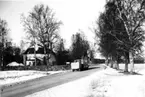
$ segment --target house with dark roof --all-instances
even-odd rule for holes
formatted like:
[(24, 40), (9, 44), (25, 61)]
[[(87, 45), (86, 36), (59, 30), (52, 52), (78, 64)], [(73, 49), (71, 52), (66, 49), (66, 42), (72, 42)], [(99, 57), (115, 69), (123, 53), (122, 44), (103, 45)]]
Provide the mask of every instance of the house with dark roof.
[[(45, 54), (44, 53), (44, 48), (40, 48), (40, 47), (35, 51), (36, 50), (32, 47), (30, 48), (29, 48), (23, 53), (24, 63), (26, 65), (28, 65), (33, 66), (35, 63), (35, 57), (36, 59), (36, 60), (42, 63), (44, 61), (44, 57), (48, 56)], [(49, 64), (51, 65), (55, 65), (57, 63), (56, 56), (56, 55), (53, 51), (49, 50), (48, 53), (49, 51)], [(36, 56), (35, 54), (36, 51)], [(38, 63), (37, 65), (39, 65)]]

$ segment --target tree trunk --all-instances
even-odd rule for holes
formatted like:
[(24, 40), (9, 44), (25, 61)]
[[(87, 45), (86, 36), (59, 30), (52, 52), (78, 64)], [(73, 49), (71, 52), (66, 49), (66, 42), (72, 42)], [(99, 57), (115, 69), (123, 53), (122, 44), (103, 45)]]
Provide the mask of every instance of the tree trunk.
[(47, 47), (45, 45), (44, 48), (45, 59), (47, 59), (45, 61), (47, 66), (49, 66), (49, 54), (47, 53), (50, 53), (46, 51), (47, 49)]
[(23, 63), (25, 67), (26, 65), (26, 55), (23, 55)]
[(35, 45), (34, 53), (35, 63), (35, 67), (36, 65), (36, 47)]
[(105, 64), (107, 67), (109, 64), (109, 62), (108, 57), (106, 57)]
[(130, 65), (131, 65), (130, 72), (133, 73), (134, 73), (134, 59), (133, 52), (132, 49), (129, 53)]
[(3, 70), (4, 62), (4, 45), (3, 44), (2, 49), (1, 62), (1, 70)]
[(117, 69), (119, 69), (119, 62), (118, 64), (117, 60), (114, 61), (115, 69), (119, 70)]
[(111, 66), (109, 67), (113, 68), (113, 57), (111, 55)]
[(2, 57), (0, 53), (0, 70), (1, 72), (2, 61)]
[(128, 72), (128, 68), (129, 60), (129, 52), (125, 52), (124, 55), (125, 59), (124, 57), (125, 65), (124, 72)]
[(36, 67), (36, 41), (34, 36), (34, 44), (35, 42), (34, 47), (34, 55), (35, 61), (34, 59), (35, 63), (34, 63)]
[(119, 70), (119, 63), (117, 62), (116, 66), (117, 64), (117, 70)]
[(114, 68), (118, 70), (119, 68), (119, 62), (118, 64), (119, 58), (117, 54), (115, 58), (114, 56)]
[(128, 72), (128, 65), (129, 61), (126, 57), (125, 62), (125, 68), (124, 72)]

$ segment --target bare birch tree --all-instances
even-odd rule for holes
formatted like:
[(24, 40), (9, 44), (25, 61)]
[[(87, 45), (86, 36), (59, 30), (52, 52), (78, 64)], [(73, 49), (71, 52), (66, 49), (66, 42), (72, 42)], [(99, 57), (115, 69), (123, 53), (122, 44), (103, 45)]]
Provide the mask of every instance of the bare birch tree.
[(130, 62), (131, 66), (131, 71), (133, 74), (134, 70), (134, 58), (135, 54), (139, 52), (141, 50), (142, 42), (143, 41), (145, 37), (144, 36), (143, 24), (145, 20), (145, 0), (114, 0), (115, 3), (117, 7), (118, 13), (119, 11), (119, 16), (118, 16), (122, 21), (124, 25), (125, 29), (126, 33), (127, 32), (128, 37), (128, 40), (130, 40), (123, 43), (127, 45), (125, 49), (128, 49)]
[[(128, 64), (130, 60), (131, 68), (131, 73), (135, 72), (134, 71), (134, 56), (139, 53), (140, 53), (142, 44), (145, 38), (144, 33), (143, 26), (145, 19), (145, 0), (108, 0), (106, 6), (107, 4), (104, 14), (103, 21), (106, 21), (100, 24), (106, 25), (101, 27), (103, 27), (103, 29), (101, 29), (102, 33), (108, 34), (112, 37), (114, 38), (113, 43), (115, 43), (115, 44), (117, 48), (115, 49), (117, 49), (124, 53), (123, 57), (124, 56), (126, 60), (125, 64), (125, 71), (128, 71)], [(115, 13), (117, 15), (110, 15), (112, 14), (111, 12)], [(118, 20), (119, 25), (115, 24), (117, 23)], [(109, 12), (108, 8), (109, 9), (111, 10)], [(95, 31), (97, 32), (96, 28)], [(112, 6), (112, 9), (109, 8), (111, 8)], [(112, 19), (113, 18), (115, 19)]]
[[(49, 7), (42, 4), (38, 5), (36, 5), (30, 13), (29, 11), (29, 15), (27, 17), (23, 16), (22, 19), (23, 25), (25, 29), (25, 30), (28, 34), (29, 36), (29, 40), (30, 38), (32, 42), (36, 45), (36, 42), (41, 46), (44, 48), (44, 53), (48, 55), (49, 57), (50, 49), (52, 52), (55, 43), (59, 37), (58, 30), (59, 32), (59, 28), (62, 23), (55, 18), (55, 15), (53, 11)], [(48, 66), (48, 61), (46, 62), (47, 64)], [(48, 57), (47, 61), (49, 59)]]

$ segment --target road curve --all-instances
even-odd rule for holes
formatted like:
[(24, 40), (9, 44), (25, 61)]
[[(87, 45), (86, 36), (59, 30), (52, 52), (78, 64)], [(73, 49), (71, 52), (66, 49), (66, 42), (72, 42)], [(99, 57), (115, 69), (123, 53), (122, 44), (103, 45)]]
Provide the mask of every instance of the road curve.
[(50, 75), (43, 77), (27, 81), (28, 82), (24, 82), (20, 84), (16, 84), (9, 86), (2, 86), (1, 89), (1, 93), (0, 97), (23, 97), (30, 94), (40, 91), (50, 88), (66, 83), (80, 78), (83, 77), (87, 76), (99, 70), (101, 70), (101, 68), (98, 64), (98, 66), (92, 66), (88, 69), (90, 70), (81, 71), (77, 71), (73, 72), (69, 71), (70, 72), (56, 74)]

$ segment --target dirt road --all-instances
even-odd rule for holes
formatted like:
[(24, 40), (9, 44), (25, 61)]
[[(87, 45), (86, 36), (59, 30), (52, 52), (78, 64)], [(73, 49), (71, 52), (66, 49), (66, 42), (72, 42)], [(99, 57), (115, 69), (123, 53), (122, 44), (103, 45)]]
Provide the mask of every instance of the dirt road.
[(64, 73), (57, 74), (51, 75), (50, 75), (43, 77), (33, 80), (28, 81), (20, 84), (16, 84), (11, 86), (5, 86), (1, 87), (2, 91), (1, 89), (1, 95), (0, 97), (23, 97), (30, 94), (50, 88), (66, 83), (80, 78), (87, 76), (97, 71), (101, 70), (101, 68), (98, 64), (98, 66), (90, 66), (89, 70), (81, 71), (77, 71), (73, 72), (71, 71)]

